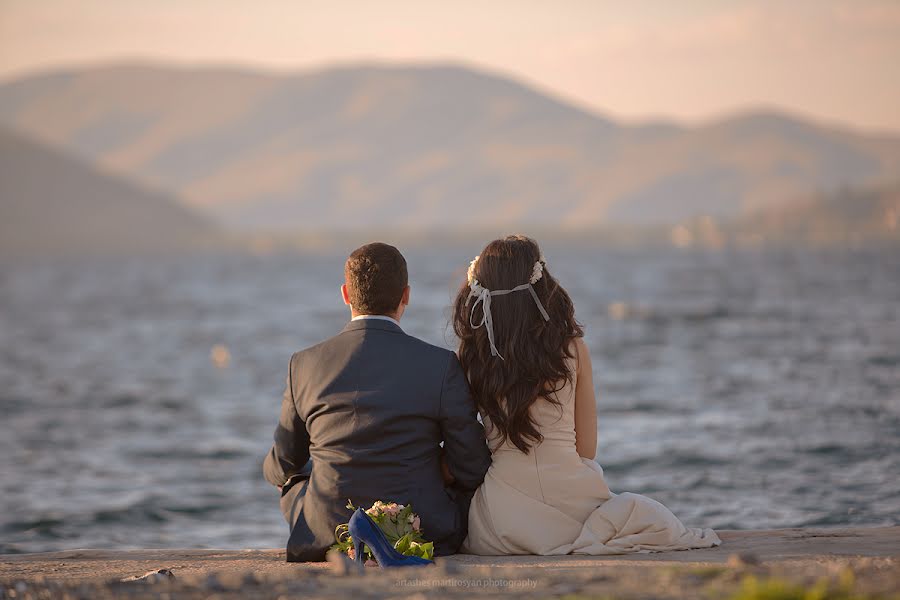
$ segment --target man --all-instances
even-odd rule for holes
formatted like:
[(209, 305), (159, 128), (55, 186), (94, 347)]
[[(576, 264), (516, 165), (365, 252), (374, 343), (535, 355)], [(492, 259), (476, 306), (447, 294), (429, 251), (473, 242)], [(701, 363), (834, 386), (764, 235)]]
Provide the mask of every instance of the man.
[(490, 455), (461, 366), (455, 354), (405, 334), (399, 324), (410, 298), (406, 261), (394, 246), (373, 242), (354, 251), (345, 263), (345, 283), (340, 287), (344, 303), (350, 306), (351, 320), (339, 335), (292, 355), (274, 446), (262, 465), (266, 479), (281, 490), (281, 509), (291, 528), (287, 549), (287, 561), (322, 561), (333, 542), (336, 525), (349, 521), (348, 501), (366, 509), (377, 500), (411, 505), (421, 519), (424, 537), (435, 543), (435, 555), (455, 554), (466, 535), (469, 503), (490, 465)]

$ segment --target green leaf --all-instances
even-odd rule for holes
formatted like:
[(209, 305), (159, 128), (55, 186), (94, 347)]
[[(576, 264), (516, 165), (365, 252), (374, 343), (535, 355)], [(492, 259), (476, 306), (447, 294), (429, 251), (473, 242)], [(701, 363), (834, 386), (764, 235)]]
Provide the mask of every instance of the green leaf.
[(401, 534), (398, 530), (397, 524), (392, 522), (389, 518), (384, 520), (386, 521), (380, 524), (381, 528), (389, 539), (389, 540), (393, 542), (400, 538)]
[(411, 541), (408, 536), (404, 535), (405, 536), (400, 537), (394, 545), (395, 549), (402, 554), (406, 555), (410, 554), (409, 550), (410, 550)]
[(419, 556), (427, 559), (432, 560), (434, 553), (433, 542), (428, 542), (418, 545), (422, 552)]
[(408, 504), (398, 513), (397, 518), (398, 522), (403, 523), (408, 523), (410, 515), (412, 514), (412, 504)]

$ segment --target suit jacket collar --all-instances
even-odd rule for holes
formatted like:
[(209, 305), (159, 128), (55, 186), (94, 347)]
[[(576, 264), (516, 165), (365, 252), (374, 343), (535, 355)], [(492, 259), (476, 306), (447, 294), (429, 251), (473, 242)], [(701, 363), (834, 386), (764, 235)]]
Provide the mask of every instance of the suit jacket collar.
[(396, 333), (405, 333), (402, 328), (393, 322), (381, 319), (358, 319), (360, 320), (351, 321), (343, 328), (342, 332), (361, 330), (381, 330)]

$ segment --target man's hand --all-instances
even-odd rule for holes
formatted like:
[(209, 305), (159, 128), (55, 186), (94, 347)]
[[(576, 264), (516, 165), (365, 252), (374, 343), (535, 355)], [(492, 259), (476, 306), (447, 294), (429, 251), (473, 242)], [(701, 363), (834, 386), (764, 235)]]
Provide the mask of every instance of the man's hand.
[(451, 485), (456, 481), (449, 469), (444, 452), (442, 450), (440, 461), (441, 473), (445, 486)]

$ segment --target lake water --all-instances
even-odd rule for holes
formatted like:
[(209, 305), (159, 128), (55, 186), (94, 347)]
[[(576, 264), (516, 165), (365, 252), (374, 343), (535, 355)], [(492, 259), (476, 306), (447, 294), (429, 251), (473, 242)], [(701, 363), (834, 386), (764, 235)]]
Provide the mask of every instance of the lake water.
[[(270, 445), (290, 353), (337, 333), (349, 317), (339, 299), (343, 256), (222, 256), (144, 261), (140, 260), (0, 266), (0, 553), (91, 547), (281, 547), (288, 532), (279, 512), (277, 491), (262, 480), (260, 461)], [(598, 394), (599, 456), (612, 490), (645, 493), (668, 505), (687, 525), (732, 528), (898, 524), (900, 509), (900, 253), (895, 250), (728, 252), (547, 247), (548, 267), (571, 292), (592, 353)], [(476, 248), (458, 248), (444, 252), (408, 251), (413, 299), (402, 325), (408, 332), (442, 346), (453, 347), (447, 307)], [(219, 343), (228, 348), (231, 364), (223, 368), (210, 361), (211, 349)]]

